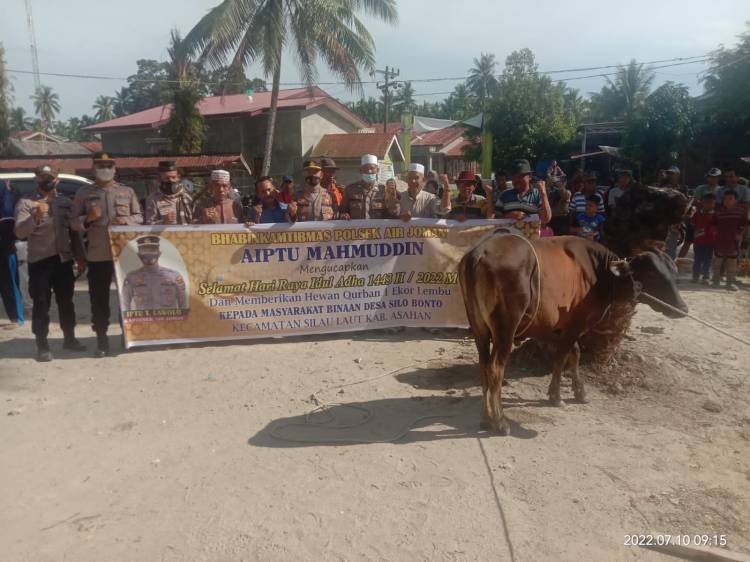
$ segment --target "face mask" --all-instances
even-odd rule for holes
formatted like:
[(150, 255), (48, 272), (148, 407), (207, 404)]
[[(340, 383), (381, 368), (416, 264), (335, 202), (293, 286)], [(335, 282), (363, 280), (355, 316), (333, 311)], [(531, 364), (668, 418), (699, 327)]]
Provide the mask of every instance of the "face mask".
[(317, 186), (320, 182), (320, 178), (317, 176), (307, 176), (305, 179), (308, 184), (313, 186)]
[(161, 183), (160, 188), (163, 193), (168, 194), (174, 194), (178, 192), (180, 185), (178, 181), (165, 181)]
[(374, 183), (377, 178), (377, 174), (372, 174), (365, 173), (361, 174), (361, 180), (367, 183)]
[(98, 168), (95, 172), (95, 177), (99, 180), (104, 182), (108, 182), (114, 179), (115, 173), (115, 168)]
[(40, 190), (44, 192), (48, 192), (52, 191), (55, 187), (55, 185), (54, 180), (45, 180), (41, 182), (38, 182), (38, 186)]

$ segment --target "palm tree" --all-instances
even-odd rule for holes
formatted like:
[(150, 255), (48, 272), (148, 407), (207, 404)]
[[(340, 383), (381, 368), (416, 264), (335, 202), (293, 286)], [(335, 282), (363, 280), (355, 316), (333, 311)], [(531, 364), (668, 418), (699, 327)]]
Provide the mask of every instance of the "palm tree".
[(97, 122), (110, 120), (114, 118), (115, 114), (114, 108), (115, 106), (115, 99), (111, 96), (98, 96), (92, 108), (95, 110), (95, 117)]
[(455, 85), (454, 91), (449, 97), (446, 104), (446, 108), (449, 113), (449, 119), (460, 120), (468, 117), (472, 110), (472, 101), (468, 87), (464, 84)]
[(489, 54), (481, 53), (480, 58), (474, 58), (474, 67), (469, 70), (469, 75), (466, 84), (471, 93), (479, 99), (481, 108), (484, 109), (485, 100), (493, 96), (497, 90), (498, 82), (495, 72), (497, 64), (494, 54)]
[(26, 112), (21, 106), (12, 109), (10, 116), (10, 124), (11, 130), (15, 132), (22, 131), (28, 131), (32, 126), (32, 122), (31, 118), (27, 117)]
[(33, 101), (35, 113), (40, 117), (42, 130), (47, 133), (55, 117), (60, 111), (59, 95), (53, 92), (51, 87), (41, 85), (31, 97)]
[(405, 82), (396, 95), (394, 106), (397, 106), (400, 110), (400, 112), (413, 112), (417, 105), (415, 98), (415, 91), (411, 83), (412, 82)]
[(272, 76), (272, 91), (263, 162), (263, 176), (269, 173), (279, 94), (282, 56), (285, 46), (293, 50), (300, 73), (305, 83), (311, 86), (317, 81), (316, 60), (321, 57), (331, 71), (342, 78), (353, 91), (362, 92), (359, 69), (371, 70), (375, 63), (373, 38), (357, 14), (362, 13), (369, 14), (389, 23), (397, 23), (396, 0), (224, 0), (199, 21), (184, 40), (193, 51), (199, 51), (202, 59), (217, 69), (231, 57), (230, 64), (244, 66), (253, 61), (259, 61), (266, 77)]
[(115, 95), (113, 99), (113, 111), (115, 117), (120, 117), (128, 114), (129, 113), (132, 100), (132, 91), (127, 87), (122, 87), (119, 91), (115, 92)]
[(592, 102), (596, 113), (601, 114), (609, 118), (628, 118), (641, 107), (648, 96), (655, 76), (654, 71), (633, 59), (627, 66), (619, 66), (613, 80), (607, 77), (607, 83), (598, 94), (592, 96)]
[(202, 149), (205, 136), (205, 127), (204, 120), (197, 106), (202, 97), (196, 77), (199, 72), (198, 66), (194, 64), (181, 36), (178, 30), (174, 29), (171, 33), (170, 47), (168, 49), (170, 60), (168, 67), (169, 78), (177, 83), (170, 85), (167, 95), (167, 100), (172, 106), (170, 118), (163, 130), (164, 134), (169, 138), (171, 151), (176, 154), (199, 153)]

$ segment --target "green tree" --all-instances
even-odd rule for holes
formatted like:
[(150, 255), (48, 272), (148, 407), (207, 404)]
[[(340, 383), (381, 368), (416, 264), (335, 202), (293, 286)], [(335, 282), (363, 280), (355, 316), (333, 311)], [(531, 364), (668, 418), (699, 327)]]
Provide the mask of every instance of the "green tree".
[(505, 70), (499, 80), (497, 94), (488, 104), (489, 129), (493, 136), (493, 166), (508, 167), (516, 158), (526, 158), (533, 162), (538, 159), (563, 153), (575, 134), (577, 116), (569, 109), (571, 101), (565, 102), (570, 93), (562, 83), (554, 84), (549, 77), (539, 74), (533, 52), (528, 49), (512, 52), (506, 59)]
[(200, 73), (191, 59), (180, 33), (174, 29), (171, 33), (171, 42), (168, 52), (170, 56), (169, 68), (169, 76), (172, 86), (167, 95), (167, 99), (171, 105), (170, 119), (164, 127), (164, 134), (169, 138), (171, 151), (176, 154), (201, 152), (205, 136), (205, 127), (204, 120), (197, 106), (203, 96), (195, 76)]
[(413, 113), (416, 106), (415, 92), (411, 82), (404, 82), (404, 83), (394, 96), (392, 106), (390, 113), (391, 117), (390, 118), (391, 121), (396, 121), (400, 120), (402, 114), (406, 112), (411, 112)]
[(475, 107), (469, 90), (466, 84), (462, 84), (455, 86), (454, 90), (444, 102), (444, 115), (446, 119), (460, 120), (468, 118), (475, 113)]
[(244, 66), (253, 61), (259, 61), (266, 77), (272, 76), (272, 91), (263, 162), (263, 175), (269, 174), (277, 111), (283, 50), (287, 47), (292, 48), (303, 80), (312, 86), (317, 80), (316, 60), (320, 57), (332, 72), (339, 76), (354, 90), (361, 91), (359, 68), (370, 70), (374, 67), (374, 42), (365, 23), (358, 18), (358, 12), (368, 14), (390, 23), (398, 21), (395, 0), (337, 0), (333, 1), (287, 0), (224, 0), (199, 21), (186, 37), (186, 41), (213, 67), (218, 68), (230, 57), (232, 65)]
[(113, 100), (113, 112), (115, 117), (120, 117), (129, 114), (133, 103), (132, 92), (128, 87), (123, 87), (115, 93)]
[(130, 94), (130, 104), (129, 108), (131, 112), (137, 112), (157, 106), (162, 105), (168, 86), (168, 63), (147, 59), (141, 59), (136, 62), (138, 68), (136, 74), (129, 76), (127, 80)]
[(7, 145), (10, 134), (11, 127), (10, 118), (12, 97), (11, 84), (7, 76), (6, 68), (5, 53), (2, 43), (0, 43), (0, 154), (3, 153)]
[(26, 131), (30, 129), (33, 124), (31, 118), (27, 116), (26, 111), (20, 106), (13, 109), (10, 114), (10, 127), (13, 132)]
[(360, 117), (371, 124), (379, 122), (382, 122), (383, 111), (381, 102), (372, 97), (367, 98), (362, 98), (356, 102), (347, 102), (347, 107)]
[(49, 131), (53, 124), (55, 116), (59, 113), (61, 108), (58, 94), (53, 92), (52, 88), (47, 86), (40, 86), (30, 98), (33, 100), (35, 112), (39, 117), (41, 121), (41, 125), (42, 129), (45, 133)]
[(711, 54), (711, 65), (703, 79), (705, 94), (699, 99), (700, 129), (700, 145), (716, 160), (733, 159), (750, 154), (750, 77), (750, 21), (746, 31), (739, 36), (738, 44), (731, 48), (722, 47)]
[(607, 82), (600, 92), (593, 94), (591, 99), (592, 115), (594, 119), (604, 121), (626, 119), (633, 115), (638, 109), (642, 107), (649, 93), (655, 76), (652, 70), (634, 59), (626, 66), (619, 66), (613, 80), (606, 76)]
[(474, 58), (474, 65), (469, 71), (469, 76), (466, 81), (466, 85), (469, 90), (478, 100), (480, 108), (484, 108), (486, 100), (490, 98), (497, 92), (498, 82), (496, 75), (496, 68), (497, 64), (494, 54), (489, 54), (481, 53), (480, 58)]
[(95, 118), (99, 121), (107, 121), (113, 119), (115, 116), (115, 98), (108, 96), (98, 96), (92, 108), (95, 110)]
[(644, 173), (647, 177), (672, 164), (682, 155), (693, 139), (694, 132), (695, 112), (694, 103), (686, 86), (667, 82), (646, 98), (641, 109), (628, 120), (623, 141), (623, 150), (630, 159), (640, 162)]

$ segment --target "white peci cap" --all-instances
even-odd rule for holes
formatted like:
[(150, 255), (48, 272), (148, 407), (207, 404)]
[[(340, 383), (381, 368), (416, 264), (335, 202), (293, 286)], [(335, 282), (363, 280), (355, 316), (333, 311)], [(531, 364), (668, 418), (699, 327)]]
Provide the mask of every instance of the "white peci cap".
[(411, 163), (408, 168), (409, 173), (410, 172), (417, 172), (423, 175), (424, 175), (424, 173), (425, 169), (423, 165), (418, 163)]
[(210, 177), (212, 181), (221, 181), (230, 182), (230, 174), (228, 171), (219, 169), (220, 170), (213, 170)]
[(378, 158), (374, 155), (368, 154), (366, 154), (361, 157), (361, 164), (362, 166), (371, 164), (378, 165)]

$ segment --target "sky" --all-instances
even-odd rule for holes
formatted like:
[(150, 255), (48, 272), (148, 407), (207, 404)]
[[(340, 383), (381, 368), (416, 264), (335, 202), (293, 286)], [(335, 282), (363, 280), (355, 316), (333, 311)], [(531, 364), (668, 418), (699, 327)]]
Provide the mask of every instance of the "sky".
[[(633, 59), (647, 61), (700, 56), (722, 45), (732, 46), (750, 19), (750, 3), (746, 0), (632, 0), (625, 2), (601, 2), (569, 0), (398, 0), (399, 25), (392, 26), (366, 19), (376, 45), (377, 68), (394, 67), (400, 70), (400, 80), (465, 76), (479, 53), (494, 53), (501, 65), (510, 52), (527, 46), (534, 52), (541, 71), (621, 64)], [(166, 60), (170, 29), (176, 27), (185, 34), (218, 0), (129, 0), (125, 2), (73, 0), (32, 0), (40, 72), (126, 77), (136, 72), (136, 59)], [(123, 80), (96, 80), (42, 76), (42, 84), (50, 86), (60, 95), (62, 119), (93, 112), (91, 106), (98, 95), (111, 95), (127, 82)], [(24, 0), (4, 0), (0, 27), (0, 40), (5, 46), (8, 69), (32, 70)], [(668, 80), (685, 83), (696, 96), (703, 90), (698, 75), (707, 67), (702, 63), (657, 70), (656, 86)], [(459, 81), (414, 83), (418, 101), (444, 99)], [(16, 103), (32, 113), (33, 76), (11, 73)], [(568, 81), (585, 95), (602, 88), (604, 77)], [(325, 85), (326, 92), (345, 101), (358, 98), (342, 85)], [(300, 77), (290, 56), (282, 71), (282, 82), (299, 82)], [(554, 79), (584, 76), (612, 70), (555, 74)], [(337, 81), (320, 63), (319, 81)], [(379, 95), (374, 86), (365, 86), (365, 95)], [(246, 70), (249, 77), (261, 76), (253, 65)]]

